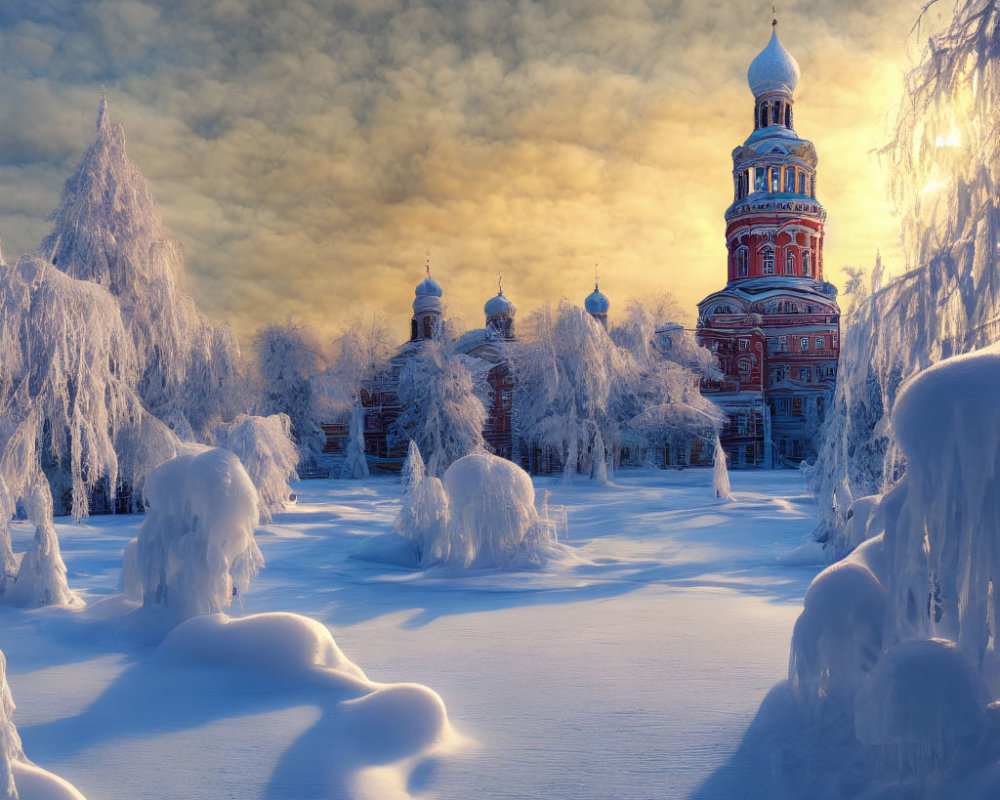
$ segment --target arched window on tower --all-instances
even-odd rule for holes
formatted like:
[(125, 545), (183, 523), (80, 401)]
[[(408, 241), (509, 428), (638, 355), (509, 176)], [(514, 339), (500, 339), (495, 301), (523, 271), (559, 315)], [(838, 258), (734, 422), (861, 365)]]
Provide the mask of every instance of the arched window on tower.
[(808, 277), (811, 276), (811, 264), (810, 253), (807, 251), (803, 253), (803, 275)]
[(768, 127), (768, 115), (769, 107), (767, 103), (762, 103), (759, 108), (760, 110), (760, 127)]
[(789, 104), (785, 106), (785, 127), (792, 129), (792, 118), (791, 105)]
[(745, 247), (741, 247), (737, 249), (736, 258), (736, 271), (737, 277), (746, 277), (748, 274), (749, 250)]
[(787, 193), (793, 193), (795, 189), (795, 167), (786, 167), (784, 171), (784, 191)]
[(760, 128), (760, 109), (759, 105), (755, 105), (754, 112), (754, 128), (755, 130)]
[(780, 192), (780, 179), (781, 171), (779, 167), (772, 167), (770, 171), (771, 173), (771, 192), (776, 193)]
[(418, 337), (418, 323), (415, 317), (411, 321), (411, 340), (416, 340)]
[(779, 101), (774, 101), (772, 105), (772, 118), (773, 124), (778, 125), (780, 124), (783, 117), (782, 108), (782, 103)]
[(798, 194), (803, 195), (805, 194), (806, 178), (806, 172), (800, 171), (798, 175)]
[(787, 275), (795, 275), (795, 255), (793, 251), (789, 250), (786, 254), (785, 273)]
[(433, 332), (433, 325), (431, 317), (425, 317), (423, 321), (423, 330), (424, 338), (432, 338)]
[(762, 271), (764, 275), (773, 275), (775, 271), (775, 257), (773, 249), (767, 246), (762, 252)]
[(754, 192), (767, 192), (767, 167), (755, 167), (755, 185)]

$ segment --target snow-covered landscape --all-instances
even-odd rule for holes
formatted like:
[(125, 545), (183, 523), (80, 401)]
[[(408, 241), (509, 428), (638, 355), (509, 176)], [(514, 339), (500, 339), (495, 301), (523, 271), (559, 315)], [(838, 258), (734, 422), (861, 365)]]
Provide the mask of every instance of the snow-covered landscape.
[[(164, 128), (141, 113), (176, 96), (150, 87), (163, 63), (122, 71), (144, 46), (121, 48), (110, 93), (83, 74), (98, 113), (88, 141), (71, 136), (31, 151), (65, 182), (59, 199), (22, 180), (33, 209), (0, 214), (21, 238), (21, 254), (0, 260), (0, 800), (391, 800), (497, 798), (564, 800), (995, 800), (1000, 789), (1000, 235), (1000, 0), (961, 0), (912, 8), (911, 55), (895, 105), (879, 99), (888, 137), (877, 149), (899, 226), (887, 254), (870, 241), (871, 267), (824, 264), (826, 182), (817, 195), (818, 148), (795, 132), (817, 97), (796, 91), (803, 73), (791, 50), (821, 41), (804, 29), (781, 41), (776, 15), (741, 88), (753, 131), (732, 153), (732, 188), (724, 184), (727, 282), (691, 309), (678, 301), (680, 249), (632, 264), (634, 274), (664, 273), (670, 292), (645, 283), (623, 303), (607, 286), (625, 274), (594, 265), (592, 292), (546, 293), (519, 313), (504, 268), (526, 275), (501, 223), (499, 192), (458, 213), (451, 155), (417, 181), (412, 165), (435, 164), (430, 139), (513, 84), (537, 22), (579, 36), (558, 0), (540, 4), (534, 22), (495, 33), (486, 10), (337, 6), (333, 24), (306, 0), (260, 19), (236, 3), (213, 5), (196, 28), (214, 45), (165, 50), (188, 70), (180, 81), (244, 103), (238, 115), (168, 120), (208, 149), (242, 113), (254, 144), (290, 127), (376, 141), (367, 159), (340, 153), (322, 169), (277, 145), (270, 157), (218, 159), (247, 186), (185, 217), (194, 257), (171, 231), (152, 186), (177, 209), (207, 190), (172, 174), (147, 183), (107, 95), (117, 96), (149, 159)], [(576, 129), (597, 130), (593, 109), (572, 108), (559, 148), (576, 148), (564, 176), (575, 196), (602, 196), (624, 151), (664, 186), (677, 178), (673, 154), (656, 165), (649, 128), (672, 116), (646, 101), (618, 106), (624, 86), (646, 82), (713, 117), (704, 79), (686, 89), (658, 72), (662, 48), (617, 70), (614, 90), (593, 103), (622, 123), (645, 111), (639, 135), (580, 145)], [(0, 88), (34, 78), (47, 58), (78, 60), (105, 46), (74, 40), (71, 10), (0, 14)], [(339, 120), (269, 113), (294, 94), (331, 101), (311, 83), (284, 81), (266, 102), (216, 79), (229, 68), (262, 79), (301, 60), (314, 78), (327, 58), (299, 58), (314, 34), (345, 55)], [(617, 58), (672, 28), (674, 16), (631, 5), (615, 10), (629, 47), (590, 47), (612, 12), (600, 2), (585, 34), (588, 96)], [(362, 305), (394, 271), (385, 253), (420, 229), (455, 243), (452, 257), (404, 267), (408, 307), (392, 321)], [(413, 92), (412, 78), (440, 58), (463, 67), (435, 72), (434, 81), (485, 80), (460, 111), (417, 100), (427, 130), (393, 118), (385, 136), (384, 98)], [(189, 14), (110, 0), (79, 25), (139, 41), (185, 28)], [(619, 199), (573, 226), (531, 211), (562, 252), (605, 226), (627, 231), (616, 256), (645, 230)], [(297, 233), (322, 246), (322, 269), (295, 261), (289, 220), (268, 230), (262, 163), (295, 199)], [(43, 134), (29, 102), (1, 133), (0, 183), (19, 169), (16, 151)], [(189, 52), (216, 58), (226, 20), (248, 22), (247, 44), (208, 80)], [(414, 24), (441, 47), (409, 40), (375, 68), (340, 38), (341, 27), (377, 51)], [(533, 193), (567, 206), (559, 180), (522, 168), (511, 208)], [(372, 224), (363, 195), (397, 212), (415, 197), (434, 222)], [(837, 95), (853, 57), (830, 52), (810, 65), (818, 85)], [(495, 264), (496, 284), (471, 328), (454, 309)], [(268, 272), (239, 245), (243, 212), (273, 248)], [(304, 275), (317, 317), (282, 314), (276, 301)], [(238, 281), (207, 289), (206, 258), (246, 265)], [(566, 77), (567, 65), (535, 41), (527, 70)], [(336, 226), (305, 211), (313, 195), (335, 197)], [(831, 179), (862, 156), (842, 138)], [(458, 137), (480, 149), (499, 118)], [(485, 38), (496, 52), (480, 62), (462, 47)], [(828, 182), (842, 212), (862, 196)], [(354, 276), (324, 297), (323, 279), (340, 270)], [(558, 89), (500, 115), (553, 104)], [(531, 263), (537, 278), (566, 254)], [(486, 220), (491, 246), (469, 234)], [(358, 195), (362, 172), (384, 170)], [(834, 224), (830, 241), (858, 238)]]
[[(709, 468), (678, 472), (628, 471), (604, 488), (541, 477), (535, 485), (567, 513), (569, 558), (550, 568), (521, 571), (399, 568), (359, 558), (372, 538), (392, 532), (401, 492), (398, 478), (382, 476), (363, 481), (307, 481), (295, 485), (300, 500), (256, 535), (267, 565), (230, 615), (295, 612), (325, 623), (345, 656), (378, 683), (418, 682), (444, 699), (452, 730), (429, 742), (392, 724), (366, 740), (354, 720), (325, 718), (324, 688), (289, 678), (286, 666), (266, 665), (275, 653), (259, 652), (207, 665), (137, 642), (120, 617), (121, 556), (141, 520), (133, 516), (95, 517), (82, 524), (56, 523), (70, 582), (88, 605), (87, 611), (37, 611), (0, 607), (18, 728), (30, 759), (73, 782), (88, 798), (192, 798), (431, 797), (686, 798), (733, 754), (761, 698), (787, 671), (787, 645), (803, 593), (817, 570), (818, 548), (800, 551), (817, 517), (803, 478), (787, 471), (732, 474), (734, 501), (714, 499)], [(14, 524), (15, 549), (26, 547), (33, 532), (24, 524)]]

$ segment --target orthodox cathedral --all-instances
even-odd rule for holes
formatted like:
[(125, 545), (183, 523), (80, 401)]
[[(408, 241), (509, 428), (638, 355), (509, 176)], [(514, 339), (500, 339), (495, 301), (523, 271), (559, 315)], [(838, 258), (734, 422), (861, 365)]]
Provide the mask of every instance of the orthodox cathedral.
[(703, 382), (703, 393), (726, 411), (729, 419), (722, 440), (732, 466), (766, 467), (796, 464), (815, 453), (814, 440), (832, 397), (838, 365), (840, 310), (836, 302), (836, 288), (823, 280), (823, 241), (826, 212), (816, 198), (817, 156), (813, 143), (800, 138), (794, 129), (793, 96), (800, 74), (797, 63), (778, 41), (776, 27), (766, 48), (751, 62), (747, 78), (754, 97), (754, 131), (733, 153), (734, 200), (725, 213), (728, 260), (726, 286), (698, 303), (697, 335), (699, 342), (715, 354), (721, 377)]
[[(775, 22), (770, 42), (749, 66), (748, 81), (755, 100), (753, 133), (732, 152), (734, 200), (726, 212), (727, 284), (698, 303), (697, 341), (714, 354), (717, 368), (701, 384), (702, 393), (725, 411), (728, 417), (721, 438), (732, 468), (792, 466), (815, 453), (814, 441), (832, 397), (838, 365), (840, 312), (834, 287), (823, 280), (823, 241), (826, 212), (816, 198), (817, 156), (812, 143), (799, 137), (794, 128), (793, 96), (800, 74), (797, 63), (778, 41)], [(401, 408), (396, 388), (404, 365), (442, 326), (442, 287), (431, 277), (428, 265), (426, 277), (415, 288), (410, 340), (401, 346), (381, 373), (363, 384), (360, 395), (365, 419), (365, 450), (372, 467), (398, 469), (406, 457), (408, 442), (394, 431)], [(491, 395), (484, 438), (497, 455), (518, 459), (531, 472), (546, 472), (556, 467), (550, 454), (523, 444), (515, 451), (512, 424), (513, 379), (506, 350), (515, 337), (515, 308), (500, 286), (497, 295), (485, 302), (485, 327), (466, 332), (455, 345), (455, 351), (483, 360)], [(585, 310), (607, 330), (610, 302), (595, 283), (594, 291), (584, 299)], [(680, 458), (667, 456), (663, 466), (711, 462), (710, 448), (701, 447)], [(346, 437), (346, 426), (323, 426), (338, 429), (337, 438)], [(683, 333), (679, 326), (672, 326), (668, 334)]]

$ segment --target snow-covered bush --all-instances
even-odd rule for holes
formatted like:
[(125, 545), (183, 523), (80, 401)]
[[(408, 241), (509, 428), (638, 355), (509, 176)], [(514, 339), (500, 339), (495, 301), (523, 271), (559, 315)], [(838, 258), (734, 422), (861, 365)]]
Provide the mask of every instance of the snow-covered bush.
[(478, 360), (452, 352), (450, 343), (443, 339), (433, 339), (421, 343), (418, 352), (408, 359), (400, 375), (398, 394), (402, 409), (396, 422), (404, 435), (416, 443), (420, 451), (425, 456), (428, 474), (440, 477), (456, 459), (483, 449), (484, 443), (482, 432), (487, 416), (483, 403), (477, 395), (470, 363)]
[(144, 607), (164, 609), (171, 619), (177, 620), (220, 611), (229, 607), (236, 593), (246, 591), (251, 580), (263, 565), (263, 559), (253, 537), (259, 517), (257, 492), (238, 458), (228, 451), (213, 447), (198, 453), (181, 455), (155, 468), (147, 478), (145, 494), (147, 514), (139, 530), (134, 560), (126, 559), (126, 594), (141, 597)]
[(536, 510), (534, 489), (529, 474), (510, 461), (487, 453), (477, 453), (458, 459), (447, 469), (442, 482), (431, 476), (423, 478), (412, 489), (397, 520), (397, 529), (413, 543), (422, 566), (441, 564), (463, 568), (474, 567), (522, 568), (538, 566), (555, 554), (559, 546), (554, 542), (550, 520), (540, 518)]
[(416, 443), (412, 440), (409, 441), (407, 457), (401, 470), (401, 477), (402, 493), (404, 498), (408, 497), (417, 485), (426, 476), (426, 468), (419, 449)]
[(46, 261), (73, 278), (101, 286), (114, 297), (128, 333), (140, 375), (139, 393), (147, 410), (173, 427), (183, 439), (190, 430), (201, 437), (216, 418), (231, 418), (241, 407), (243, 383), (239, 371), (239, 349), (230, 330), (213, 326), (200, 314), (189, 294), (183, 290), (183, 250), (166, 227), (143, 176), (126, 155), (124, 129), (110, 120), (106, 99), (101, 99), (95, 139), (66, 183), (51, 232), (42, 242), (41, 251)]
[(284, 414), (276, 414), (266, 417), (252, 416), (241, 414), (234, 421), (216, 426), (212, 433), (213, 444), (236, 454), (258, 492), (260, 516), (264, 522), (270, 522), (273, 514), (285, 510), (288, 506), (293, 493), (288, 481), (297, 479), (296, 471), (299, 455), (291, 436), (289, 417)]
[(72, 606), (80, 602), (69, 589), (66, 577), (67, 570), (62, 558), (53, 522), (53, 503), (47, 479), (39, 473), (25, 504), (28, 517), (35, 527), (33, 545), (22, 557), (15, 581), (7, 587), (6, 597), (15, 604), (34, 607), (51, 605), (62, 606)]
[(893, 761), (918, 774), (947, 764), (963, 746), (967, 748), (974, 746), (984, 729), (986, 704), (985, 688), (972, 662), (951, 642), (939, 639), (904, 641), (888, 649), (857, 692), (855, 704), (855, 728), (858, 739), (863, 743), (890, 748), (895, 751)]
[(260, 385), (260, 410), (264, 415), (285, 414), (290, 418), (292, 431), (303, 458), (308, 458), (310, 453), (321, 451), (325, 440), (320, 424), (322, 412), (314, 384), (326, 368), (327, 364), (318, 341), (311, 331), (299, 325), (290, 323), (269, 325), (256, 333), (253, 344)]
[[(19, 427), (24, 437), (33, 438), (41, 465), (47, 469), (63, 469), (70, 474), (72, 486), (72, 511), (77, 520), (87, 514), (89, 493), (103, 481), (113, 497), (120, 474), (114, 439), (119, 430), (140, 424), (142, 407), (135, 390), (138, 378), (133, 344), (125, 329), (115, 299), (97, 284), (72, 278), (33, 256), (22, 256), (14, 267), (0, 265), (0, 363), (4, 364), (0, 381), (0, 414)], [(9, 484), (11, 472), (4, 472)]]

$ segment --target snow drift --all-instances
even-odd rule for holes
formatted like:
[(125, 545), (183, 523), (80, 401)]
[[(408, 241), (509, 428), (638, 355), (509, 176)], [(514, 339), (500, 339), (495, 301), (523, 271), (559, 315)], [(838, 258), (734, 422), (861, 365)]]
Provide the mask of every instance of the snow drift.
[(81, 793), (63, 779), (35, 765), (26, 758), (18, 733), (12, 718), (15, 707), (6, 676), (6, 658), (0, 651), (0, 797), (4, 800), (86, 800)]
[(263, 558), (254, 540), (254, 531), (259, 519), (257, 491), (236, 456), (226, 450), (215, 448), (176, 457), (153, 470), (146, 482), (147, 515), (140, 529), (133, 554), (127, 550), (124, 563), (126, 596), (141, 597), (144, 608), (162, 608), (173, 621), (218, 612), (230, 606), (235, 595), (245, 591), (263, 564)]

